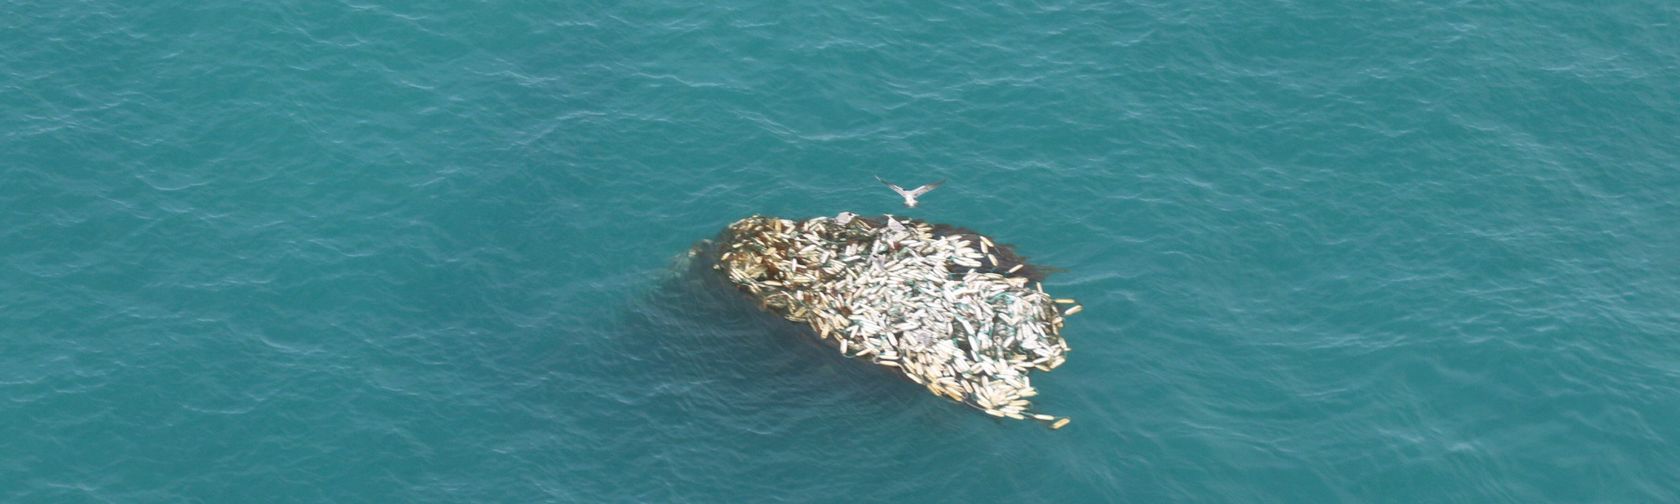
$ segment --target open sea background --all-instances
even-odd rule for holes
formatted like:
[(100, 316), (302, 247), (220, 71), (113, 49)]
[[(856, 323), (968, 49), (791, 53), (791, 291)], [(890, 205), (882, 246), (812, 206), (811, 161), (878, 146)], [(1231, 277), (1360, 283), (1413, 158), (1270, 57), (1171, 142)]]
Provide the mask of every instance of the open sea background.
[[(0, 0), (0, 502), (1680, 502), (1680, 81), (1680, 2), (1384, 2), (841, 2), (796, 6), (772, 2), (155, 2)], [(1045, 287), (1088, 306), (1069, 321), (1070, 361), (1036, 378), (1042, 410), (1074, 419), (1064, 430), (988, 418), (813, 343), (809, 333), (764, 315), (681, 268), (686, 248), (751, 213), (804, 217), (847, 211), (906, 215), (971, 227), (1013, 243), (1036, 261), (1064, 268)], [(906, 184), (951, 180), (907, 211), (871, 175)]]

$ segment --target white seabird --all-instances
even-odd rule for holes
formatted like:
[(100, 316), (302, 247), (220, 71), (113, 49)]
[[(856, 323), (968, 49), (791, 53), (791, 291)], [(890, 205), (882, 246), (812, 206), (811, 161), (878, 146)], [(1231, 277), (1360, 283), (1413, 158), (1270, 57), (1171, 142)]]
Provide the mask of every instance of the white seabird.
[(904, 204), (908, 207), (915, 208), (918, 204), (917, 197), (926, 193), (936, 188), (945, 182), (944, 180), (920, 186), (912, 190), (906, 190), (899, 186), (886, 181), (876, 175), (877, 180), (886, 185), (904, 198)]
[(892, 215), (887, 215), (887, 228), (891, 231), (897, 233), (901, 233), (906, 231), (906, 227), (902, 224), (894, 219)]

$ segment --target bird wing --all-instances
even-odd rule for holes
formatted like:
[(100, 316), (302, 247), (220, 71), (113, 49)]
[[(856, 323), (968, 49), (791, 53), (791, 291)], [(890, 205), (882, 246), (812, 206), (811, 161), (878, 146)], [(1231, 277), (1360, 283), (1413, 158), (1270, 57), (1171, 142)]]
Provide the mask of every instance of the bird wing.
[(907, 195), (910, 193), (899, 186), (886, 181), (883, 179), (881, 179), (878, 175), (874, 177), (880, 182), (884, 184), (893, 190), (901, 195)]
[(910, 192), (910, 196), (919, 196), (933, 190), (945, 182), (945, 180), (943, 179), (939, 181), (921, 186)]

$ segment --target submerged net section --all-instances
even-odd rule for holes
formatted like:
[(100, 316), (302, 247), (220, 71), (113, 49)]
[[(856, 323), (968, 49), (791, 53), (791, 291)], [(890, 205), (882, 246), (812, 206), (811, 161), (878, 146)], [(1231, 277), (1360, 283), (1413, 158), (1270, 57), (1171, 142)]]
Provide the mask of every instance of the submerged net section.
[[(731, 283), (752, 295), (765, 308), (791, 321), (806, 323), (844, 355), (899, 369), (903, 375), (934, 393), (999, 417), (1040, 420), (1060, 429), (1069, 419), (1032, 411), (1031, 398), (1037, 395), (1028, 378), (1032, 370), (1048, 371), (1062, 364), (1069, 347), (1059, 334), (1064, 317), (1082, 309), (1071, 300), (1053, 298), (1042, 291), (1041, 275), (1008, 247), (999, 247), (987, 237), (962, 229), (887, 216), (879, 218), (850, 218), (820, 217), (802, 221), (755, 216), (732, 223), (721, 236), (715, 268), (726, 275)], [(1064, 313), (1058, 305), (1072, 305)]]

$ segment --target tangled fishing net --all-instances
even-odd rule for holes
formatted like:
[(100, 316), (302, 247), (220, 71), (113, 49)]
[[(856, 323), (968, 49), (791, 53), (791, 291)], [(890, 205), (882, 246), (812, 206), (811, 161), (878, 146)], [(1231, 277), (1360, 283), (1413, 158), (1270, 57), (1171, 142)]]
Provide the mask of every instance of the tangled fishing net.
[(756, 216), (736, 221), (724, 231), (715, 268), (726, 275), (731, 283), (753, 296), (766, 309), (791, 321), (808, 324), (820, 337), (838, 347), (843, 355), (898, 369), (903, 375), (938, 395), (981, 410), (993, 416), (1043, 421), (1058, 429), (1069, 420), (1031, 410), (1031, 398), (1037, 395), (1028, 378), (1031, 370), (1048, 371), (1062, 364), (1069, 347), (1060, 335), (1064, 317), (1082, 310), (1071, 300), (1053, 298), (1043, 292), (1039, 273), (1011, 250), (971, 231), (892, 217), (864, 218), (844, 214), (839, 218), (820, 217), (802, 221)]

